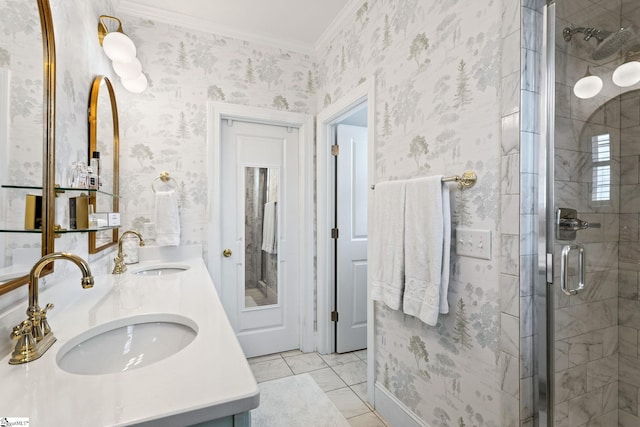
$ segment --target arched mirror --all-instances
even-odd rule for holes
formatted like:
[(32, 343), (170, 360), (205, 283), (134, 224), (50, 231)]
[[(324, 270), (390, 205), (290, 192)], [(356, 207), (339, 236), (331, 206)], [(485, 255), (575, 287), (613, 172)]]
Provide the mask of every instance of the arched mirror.
[(99, 158), (98, 162), (90, 162), (98, 165), (93, 172), (98, 175), (99, 191), (90, 193), (90, 203), (98, 219), (92, 228), (98, 227), (99, 231), (89, 232), (89, 253), (97, 253), (118, 243), (118, 228), (109, 223), (106, 214), (119, 211), (118, 195), (119, 191), (119, 129), (116, 99), (113, 87), (109, 79), (105, 76), (97, 76), (93, 81), (90, 93), (89, 108), (89, 159)]
[[(0, 294), (4, 294), (28, 282), (27, 273), (36, 259), (54, 250), (55, 162), (55, 49), (52, 19), (48, 0), (0, 0), (0, 150), (3, 154), (0, 158), (0, 267)], [(28, 225), (25, 220), (29, 204), (28, 199), (37, 201), (34, 206), (34, 224)], [(52, 272), (51, 263), (45, 271)]]

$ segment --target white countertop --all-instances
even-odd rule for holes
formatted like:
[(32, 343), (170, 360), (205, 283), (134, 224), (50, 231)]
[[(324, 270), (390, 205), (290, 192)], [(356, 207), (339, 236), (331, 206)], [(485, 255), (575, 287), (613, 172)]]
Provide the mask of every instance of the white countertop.
[[(93, 289), (81, 289), (79, 275), (40, 293), (39, 302), (41, 307), (52, 302), (55, 307), (48, 314), (48, 319), (57, 341), (40, 359), (21, 365), (8, 365), (10, 354), (5, 353), (0, 361), (0, 417), (28, 417), (32, 426), (117, 426), (148, 423), (154, 426), (171, 426), (188, 425), (247, 411), (258, 407), (259, 389), (229, 322), (202, 259), (194, 259), (178, 262), (191, 268), (187, 271), (165, 276), (138, 276), (130, 273), (149, 263), (130, 265), (127, 272), (121, 275), (96, 276)], [(175, 354), (148, 366), (120, 373), (101, 375), (79, 375), (63, 371), (56, 363), (57, 354), (69, 340), (93, 327), (121, 318), (152, 313), (176, 314), (194, 320), (199, 332), (189, 345)], [(6, 332), (6, 319), (16, 317), (15, 309), (24, 314), (28, 306), (24, 303), (4, 315), (0, 323)], [(10, 340), (5, 332), (0, 339)]]

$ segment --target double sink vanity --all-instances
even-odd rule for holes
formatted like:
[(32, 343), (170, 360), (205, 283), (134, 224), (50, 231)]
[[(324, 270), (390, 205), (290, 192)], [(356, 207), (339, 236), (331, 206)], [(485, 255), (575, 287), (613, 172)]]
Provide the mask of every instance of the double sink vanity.
[[(32, 426), (197, 426), (250, 426), (249, 411), (259, 405), (259, 389), (201, 256), (202, 251), (183, 247), (149, 248), (141, 262), (110, 274), (92, 276), (88, 263), (76, 256), (56, 251), (69, 245), (55, 243), (54, 239), (73, 232), (87, 235), (87, 254), (96, 254), (120, 244), (116, 265), (124, 266), (117, 222), (106, 227), (72, 225), (71, 197), (86, 197), (87, 211), (119, 213), (119, 132), (115, 93), (107, 76), (94, 76), (89, 95), (87, 157), (76, 160), (84, 162), (100, 157), (98, 188), (86, 189), (69, 184), (63, 171), (73, 165), (67, 155), (56, 162), (55, 126), (56, 70), (53, 20), (48, 0), (31, 0), (24, 2), (6, 2), (0, 6), (0, 27), (9, 36), (0, 41), (0, 48), (13, 68), (0, 68), (0, 110), (12, 112), (0, 118), (0, 128), (12, 131), (0, 136), (0, 147), (5, 154), (0, 161), (0, 297), (10, 298), (0, 311), (0, 417), (27, 419)], [(24, 81), (33, 81), (35, 87), (42, 87), (42, 94), (34, 93), (23, 103), (10, 104), (9, 92), (24, 93)], [(40, 206), (33, 209), (34, 225), (28, 225), (26, 201), (30, 196), (40, 197)], [(59, 263), (73, 261), (83, 273), (72, 267), (67, 274), (53, 274)], [(38, 289), (38, 279), (50, 274), (47, 289)], [(69, 215), (60, 214), (57, 208), (69, 205)], [(20, 300), (29, 286), (29, 303)], [(7, 117), (17, 118), (8, 126)]]
[[(78, 276), (67, 279), (40, 294), (40, 305), (51, 303), (56, 307), (46, 316), (58, 340), (37, 360), (17, 365), (9, 365), (10, 354), (0, 361), (0, 375), (3, 384), (0, 393), (5, 415), (28, 418), (33, 426), (65, 425), (108, 426), (138, 425), (175, 426), (203, 425), (208, 426), (249, 426), (250, 422), (248, 411), (258, 406), (260, 391), (233, 331), (202, 259), (194, 257), (178, 260), (156, 259), (129, 266), (125, 273), (95, 276), (93, 289), (81, 289)], [(10, 329), (23, 318), (25, 306), (20, 305), (0, 317), (0, 334), (8, 338)]]

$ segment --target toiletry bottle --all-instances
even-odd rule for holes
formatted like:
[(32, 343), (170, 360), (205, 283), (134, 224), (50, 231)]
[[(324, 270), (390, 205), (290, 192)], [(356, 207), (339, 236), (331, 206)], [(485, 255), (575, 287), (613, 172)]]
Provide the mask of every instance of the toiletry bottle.
[(98, 177), (95, 173), (93, 167), (89, 166), (87, 169), (88, 188), (97, 190), (98, 188)]
[(90, 161), (90, 165), (93, 169), (93, 170), (97, 177), (97, 189), (99, 189), (102, 184), (100, 178), (100, 171), (101, 173), (100, 166), (100, 152), (96, 151), (92, 152), (92, 157)]
[(84, 162), (78, 162), (77, 165), (78, 176), (77, 177), (77, 182), (75, 186), (73, 187), (78, 188), (87, 188), (88, 181), (87, 178), (87, 168)]
[(94, 210), (94, 205), (89, 203), (88, 208), (88, 222), (89, 228), (97, 228), (98, 226), (97, 217)]

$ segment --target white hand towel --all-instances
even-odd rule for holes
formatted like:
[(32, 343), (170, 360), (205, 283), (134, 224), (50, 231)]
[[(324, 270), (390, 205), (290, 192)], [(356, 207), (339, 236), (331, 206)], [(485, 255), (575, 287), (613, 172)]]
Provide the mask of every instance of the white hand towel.
[(157, 246), (177, 246), (180, 242), (180, 225), (179, 212), (177, 200), (177, 193), (172, 190), (168, 191), (155, 191), (155, 208), (156, 240)]
[(450, 212), (448, 187), (441, 182), (442, 176), (435, 176), (407, 181), (405, 209), (405, 289), (403, 301), (403, 312), (419, 318), (424, 322), (432, 326), (436, 324), (439, 311), (445, 314), (448, 310), (447, 294), (448, 286), (450, 231)]
[(273, 255), (277, 253), (277, 202), (273, 201), (271, 202), (267, 202), (264, 206), (263, 226), (262, 245), (262, 250)]
[(371, 229), (376, 231), (370, 235), (371, 257), (368, 261), (371, 267), (371, 295), (374, 300), (382, 301), (389, 307), (396, 310), (401, 307), (404, 285), (404, 216), (405, 180), (375, 184), (373, 222)]

